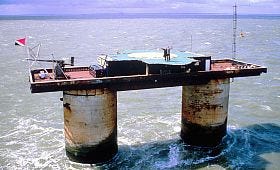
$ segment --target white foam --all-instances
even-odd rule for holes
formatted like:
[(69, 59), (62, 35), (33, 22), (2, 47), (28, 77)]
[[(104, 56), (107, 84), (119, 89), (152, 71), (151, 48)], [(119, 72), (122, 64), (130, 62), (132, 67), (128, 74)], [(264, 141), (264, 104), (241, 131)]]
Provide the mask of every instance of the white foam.
[(234, 105), (235, 107), (242, 108), (242, 106), (240, 105)]
[(118, 140), (119, 144), (126, 145), (131, 145), (132, 144), (131, 140), (132, 141), (131, 139), (123, 137), (124, 136), (120, 136), (119, 138), (118, 136)]
[(228, 125), (228, 127), (226, 128), (234, 130), (239, 129), (239, 126), (237, 125)]
[(176, 126), (172, 129), (176, 132), (180, 132), (181, 131), (181, 127), (180, 126)]
[(272, 108), (270, 106), (266, 105), (261, 105), (262, 109), (269, 111), (272, 111)]
[(169, 158), (167, 162), (163, 161), (156, 162), (156, 164), (157, 168), (162, 169), (164, 169), (171, 168), (176, 166), (180, 163), (179, 159), (180, 161), (179, 154), (179, 148), (175, 146), (169, 146), (169, 150), (170, 149), (168, 154), (168, 158)]

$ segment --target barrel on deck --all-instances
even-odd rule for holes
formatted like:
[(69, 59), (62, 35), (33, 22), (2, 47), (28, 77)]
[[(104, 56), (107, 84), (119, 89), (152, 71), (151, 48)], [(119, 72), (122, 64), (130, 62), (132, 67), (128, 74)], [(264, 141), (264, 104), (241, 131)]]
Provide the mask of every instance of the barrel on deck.
[(196, 146), (209, 147), (214, 147), (220, 144), (222, 138), (226, 135), (227, 123), (228, 107), (230, 83), (229, 78), (223, 79), (211, 80), (207, 85), (201, 85), (183, 86), (182, 95), (182, 114), (181, 135), (181, 139), (188, 144)]
[(70, 160), (81, 163), (98, 163), (105, 162), (113, 158), (113, 157), (117, 152), (118, 148), (117, 143), (117, 92), (107, 89), (97, 89), (95, 90), (80, 90), (64, 91), (63, 94), (64, 118), (64, 128), (66, 148), (66, 153)]

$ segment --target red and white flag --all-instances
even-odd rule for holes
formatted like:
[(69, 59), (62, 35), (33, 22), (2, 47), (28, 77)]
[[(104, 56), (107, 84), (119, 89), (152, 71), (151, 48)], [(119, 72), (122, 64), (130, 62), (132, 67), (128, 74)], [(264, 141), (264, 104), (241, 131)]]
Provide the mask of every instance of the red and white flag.
[(20, 39), (19, 39), (15, 41), (15, 45), (24, 46), (26, 45), (26, 38), (22, 38)]

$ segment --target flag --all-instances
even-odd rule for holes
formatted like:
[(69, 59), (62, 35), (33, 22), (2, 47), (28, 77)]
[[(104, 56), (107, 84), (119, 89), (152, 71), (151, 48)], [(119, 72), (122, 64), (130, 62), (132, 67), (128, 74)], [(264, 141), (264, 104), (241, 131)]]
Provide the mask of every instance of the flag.
[(25, 46), (26, 42), (26, 38), (23, 38), (19, 39), (15, 41), (15, 45), (24, 46)]

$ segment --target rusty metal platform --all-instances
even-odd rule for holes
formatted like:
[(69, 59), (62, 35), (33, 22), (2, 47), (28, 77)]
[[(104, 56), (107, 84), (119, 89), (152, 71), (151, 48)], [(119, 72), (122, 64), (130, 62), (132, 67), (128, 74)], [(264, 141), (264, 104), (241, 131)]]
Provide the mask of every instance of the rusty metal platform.
[(67, 76), (67, 79), (54, 80), (51, 75), (52, 75), (52, 69), (47, 69), (49, 76), (43, 80), (39, 76), (39, 74), (42, 69), (31, 70), (30, 75), (31, 93), (52, 92), (56, 91), (79, 90), (93, 89), (106, 88), (113, 89), (119, 91), (133, 90), (155, 88), (169, 87), (189, 85), (193, 85), (204, 84), (208, 83), (212, 79), (218, 79), (239, 77), (256, 76), (267, 72), (267, 68), (257, 65), (229, 59), (224, 59), (220, 60), (211, 60), (211, 69), (208, 71), (199, 71), (187, 73), (155, 74), (136, 75), (122, 76), (102, 77), (98, 78), (92, 76), (89, 72), (89, 67), (72, 67), (64, 68), (65, 75)]

